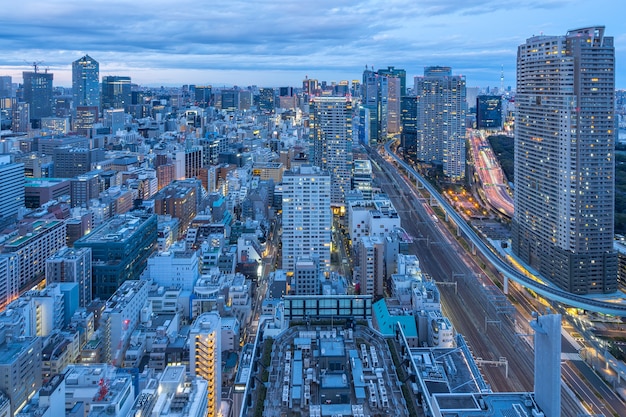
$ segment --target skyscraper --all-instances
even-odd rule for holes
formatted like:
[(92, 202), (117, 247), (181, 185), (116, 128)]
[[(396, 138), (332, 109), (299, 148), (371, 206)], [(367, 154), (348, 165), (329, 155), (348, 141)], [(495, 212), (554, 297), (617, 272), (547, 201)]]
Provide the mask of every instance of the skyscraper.
[(131, 105), (131, 78), (127, 76), (104, 76), (102, 79), (102, 109), (117, 108), (126, 108)]
[(417, 121), (416, 154), (418, 160), (442, 165), (444, 176), (453, 181), (463, 180), (465, 173), (465, 125), (466, 101), (466, 82), (464, 76), (452, 75), (451, 67), (425, 67), (424, 76), (415, 77), (415, 93), (418, 97), (417, 110)]
[(330, 254), (332, 215), (330, 206), (331, 200), (331, 175), (318, 167), (303, 165), (283, 173), (283, 199), (282, 203), (283, 211), (282, 258), (282, 268), (288, 271), (294, 271), (295, 264), (298, 259), (304, 257), (318, 257), (321, 271), (328, 271), (330, 267)]
[(72, 82), (73, 104), (73, 108), (80, 106), (100, 106), (99, 64), (99, 63), (88, 55), (86, 55), (72, 63)]
[(34, 72), (23, 72), (23, 93), (24, 101), (29, 104), (30, 114), (30, 120), (34, 128), (39, 128), (40, 119), (44, 117), (49, 117), (53, 115), (53, 74), (46, 71), (45, 73), (37, 72), (36, 66)]
[(340, 206), (344, 205), (344, 194), (351, 189), (352, 151), (352, 103), (347, 97), (315, 97), (310, 106), (310, 159), (312, 164), (330, 172), (331, 178), (331, 205)]
[(613, 247), (614, 215), (614, 149), (615, 135), (614, 104), (615, 86), (613, 38), (604, 35), (605, 27), (590, 27), (570, 31), (564, 36), (537, 36), (530, 38), (518, 48), (515, 141), (515, 212), (513, 222), (513, 252), (562, 289), (579, 294), (611, 292), (617, 290), (617, 257)]

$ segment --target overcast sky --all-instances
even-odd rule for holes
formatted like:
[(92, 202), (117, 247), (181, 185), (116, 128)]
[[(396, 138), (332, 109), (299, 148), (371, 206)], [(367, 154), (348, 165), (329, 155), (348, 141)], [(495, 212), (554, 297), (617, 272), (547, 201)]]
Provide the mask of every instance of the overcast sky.
[(33, 70), (29, 63), (43, 61), (42, 67), (54, 72), (54, 86), (71, 86), (71, 62), (87, 53), (100, 63), (100, 75), (130, 75), (135, 83), (146, 85), (212, 84), (216, 85), (300, 86), (305, 77), (333, 81), (360, 79), (366, 65), (377, 69), (391, 66), (406, 69), (409, 87), (413, 84), (412, 76), (422, 75), (424, 66), (439, 65), (451, 66), (454, 73), (466, 75), (468, 86), (499, 86), (502, 67), (506, 86), (515, 87), (515, 63), (517, 46), (533, 35), (564, 35), (568, 29), (604, 24), (608, 35), (615, 37), (616, 61), (616, 87), (626, 89), (626, 2), (619, 0), (397, 0), (371, 1), (337, 0), (296, 1), (285, 0), (5, 0), (0, 15), (0, 75), (11, 75), (20, 83), (22, 70)]

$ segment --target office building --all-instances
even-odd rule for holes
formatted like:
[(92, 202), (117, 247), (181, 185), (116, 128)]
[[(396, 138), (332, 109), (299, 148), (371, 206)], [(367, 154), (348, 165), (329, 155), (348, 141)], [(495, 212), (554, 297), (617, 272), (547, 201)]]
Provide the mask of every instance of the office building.
[(502, 129), (502, 96), (480, 95), (476, 99), (476, 129), (483, 129), (498, 130)]
[(190, 338), (189, 370), (192, 375), (204, 378), (208, 384), (207, 403), (208, 417), (217, 417), (221, 404), (222, 371), (221, 360), (221, 319), (218, 313), (212, 312), (199, 315), (194, 321), (191, 326), (189, 340)]
[(30, 104), (25, 102), (16, 102), (12, 107), (12, 119), (11, 130), (15, 133), (24, 133), (30, 131)]
[(212, 103), (212, 86), (195, 86), (194, 95), (194, 100), (195, 98), (194, 104), (199, 107), (204, 108), (209, 107)]
[(99, 108), (100, 104), (99, 63), (88, 55), (86, 55), (72, 63), (72, 95), (74, 108), (81, 106), (91, 106)]
[(10, 76), (0, 76), (0, 99), (9, 98), (15, 97), (14, 96), (13, 92), (12, 77)]
[(71, 129), (70, 121), (69, 117), (43, 117), (41, 121), (40, 127), (42, 131), (52, 135), (58, 136), (67, 134)]
[(239, 90), (233, 89), (221, 90), (221, 109), (229, 112), (233, 112), (240, 109), (240, 94)]
[(52, 200), (57, 200), (62, 197), (70, 195), (70, 181), (66, 179), (50, 178), (25, 178), (24, 197), (24, 204), (26, 208), (36, 209), (40, 207), (44, 204)]
[(466, 82), (464, 76), (452, 75), (451, 67), (425, 67), (424, 76), (415, 77), (415, 84), (414, 91), (418, 98), (417, 109), (417, 119), (416, 156), (417, 160), (442, 166), (444, 176), (451, 181), (461, 181), (465, 176), (465, 117), (467, 104), (466, 99)]
[(30, 114), (30, 120), (33, 128), (39, 128), (40, 124), (41, 118), (53, 116), (53, 74), (46, 71), (45, 73), (37, 72), (37, 66), (34, 72), (23, 72), (23, 94), (24, 102), (28, 103)]
[(386, 69), (380, 69), (376, 71), (366, 68), (363, 73), (361, 88), (362, 105), (369, 110), (370, 115), (369, 120), (369, 130), (372, 143), (386, 140), (390, 135), (394, 135), (400, 132), (401, 122), (401, 99), (406, 93), (406, 71), (391, 66)]
[(147, 265), (147, 260), (157, 248), (157, 215), (142, 214), (124, 214), (118, 215), (101, 225), (91, 233), (74, 242), (74, 248), (78, 249), (88, 247), (92, 249), (92, 266), (93, 296), (103, 299), (108, 299), (120, 286), (125, 280), (137, 280)]
[(285, 172), (283, 176), (283, 191), (282, 206), (283, 210), (282, 259), (282, 270), (293, 271), (297, 260), (302, 257), (317, 257), (320, 262), (320, 267), (323, 272), (330, 270), (330, 252), (332, 217), (330, 196), (331, 184), (331, 177), (329, 173), (313, 166), (304, 165)]
[(131, 78), (128, 76), (104, 76), (102, 79), (102, 89), (101, 104), (103, 110), (111, 108), (116, 109), (121, 108), (125, 109), (131, 105)]
[(79, 307), (85, 307), (92, 302), (92, 254), (90, 248), (82, 248), (74, 249), (65, 247), (46, 260), (45, 271), (46, 283), (59, 283), (66, 282), (78, 284), (79, 300)]
[(400, 144), (404, 154), (411, 160), (416, 160), (417, 132), (417, 111), (418, 97), (414, 96), (404, 96), (401, 100), (401, 127)]
[(91, 171), (86, 173), (79, 175), (74, 178), (70, 179), (70, 195), (71, 207), (82, 207), (89, 208), (92, 199), (98, 199), (100, 192), (100, 186), (99, 171)]
[(372, 185), (373, 175), (371, 161), (369, 160), (355, 160), (354, 162), (352, 180), (352, 189), (361, 191), (364, 200), (372, 200), (372, 195), (373, 183)]
[(570, 31), (564, 36), (537, 36), (530, 38), (518, 48), (515, 141), (515, 183), (512, 249), (515, 254), (560, 288), (576, 294), (607, 293), (617, 291), (617, 256), (613, 246), (614, 214), (615, 148), (615, 63), (613, 38), (606, 36), (604, 27), (590, 27)]
[(76, 106), (76, 115), (74, 121), (74, 130), (78, 133), (87, 137), (92, 137), (92, 131), (94, 127), (99, 121), (99, 107), (95, 106)]
[(24, 163), (11, 163), (11, 159), (9, 155), (0, 155), (0, 220), (16, 216), (20, 208), (24, 206), (24, 184), (25, 180), (24, 173)]
[(258, 110), (266, 114), (270, 114), (274, 113), (275, 109), (275, 93), (274, 89), (270, 88), (259, 88), (258, 106)]
[(296, 261), (291, 286), (293, 295), (317, 295), (321, 294), (321, 287), (323, 275), (321, 273), (319, 261), (317, 258), (301, 257)]
[(310, 152), (309, 159), (313, 165), (329, 172), (331, 176), (331, 205), (336, 206), (343, 206), (345, 193), (351, 189), (350, 183), (352, 174), (352, 104), (349, 98), (343, 97), (315, 97), (310, 105)]
[(102, 149), (90, 149), (86, 147), (79, 147), (75, 145), (67, 145), (54, 148), (52, 153), (53, 157), (55, 178), (72, 178), (89, 172), (96, 167), (96, 163), (105, 159), (105, 151)]

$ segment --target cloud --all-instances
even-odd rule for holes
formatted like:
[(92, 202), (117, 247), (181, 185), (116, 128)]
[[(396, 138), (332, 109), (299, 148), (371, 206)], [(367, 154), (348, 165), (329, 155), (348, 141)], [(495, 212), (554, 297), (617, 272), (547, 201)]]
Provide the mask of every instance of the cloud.
[[(280, 74), (274, 83), (298, 85), (305, 74), (315, 78), (314, 73), (335, 74), (334, 79), (358, 79), (365, 65), (380, 67), (392, 65), (406, 69), (409, 74), (420, 74), (425, 65), (449, 65), (459, 72), (467, 70), (468, 85), (488, 82), (504, 66), (508, 80), (514, 77), (516, 47), (526, 39), (536, 33), (563, 34), (569, 29), (601, 22), (607, 26), (607, 33), (619, 39), (626, 37), (626, 29), (618, 18), (626, 7), (609, 0), (595, 0), (593, 9), (581, 0), (419, 0), (355, 1), (351, 0), (271, 1), (232, 0), (228, 2), (143, 0), (23, 0), (4, 10), (0, 18), (0, 50), (4, 71), (19, 76), (19, 70), (27, 69), (27, 62), (43, 60), (55, 74), (55, 82), (68, 84), (70, 63), (87, 52), (101, 63), (101, 74), (131, 75), (138, 83), (158, 83), (160, 79), (173, 79), (177, 77), (202, 77), (205, 82), (216, 76), (243, 76), (253, 84), (255, 78), (266, 80)], [(180, 78), (177, 83), (193, 83), (201, 80)], [(624, 47), (616, 44), (616, 50), (625, 53)], [(231, 84), (242, 84), (242, 80), (232, 79)], [(614, 10), (609, 16), (601, 10)]]

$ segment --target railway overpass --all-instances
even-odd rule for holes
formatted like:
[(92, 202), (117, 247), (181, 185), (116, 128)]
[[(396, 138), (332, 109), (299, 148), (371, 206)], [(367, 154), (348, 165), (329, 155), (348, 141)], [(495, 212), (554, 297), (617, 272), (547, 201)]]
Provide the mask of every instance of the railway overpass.
[(448, 218), (452, 220), (463, 234), (485, 258), (489, 262), (507, 279), (510, 279), (546, 298), (559, 303), (582, 309), (604, 314), (626, 317), (626, 303), (617, 303), (594, 299), (589, 296), (573, 294), (559, 288), (543, 284), (525, 275), (506, 262), (486, 243), (478, 236), (474, 230), (452, 207), (438, 192), (433, 186), (429, 183), (407, 163), (391, 151), (390, 146), (393, 141), (388, 141), (384, 146), (388, 155), (396, 161), (407, 173), (413, 179), (431, 194), (431, 199), (435, 199)]

